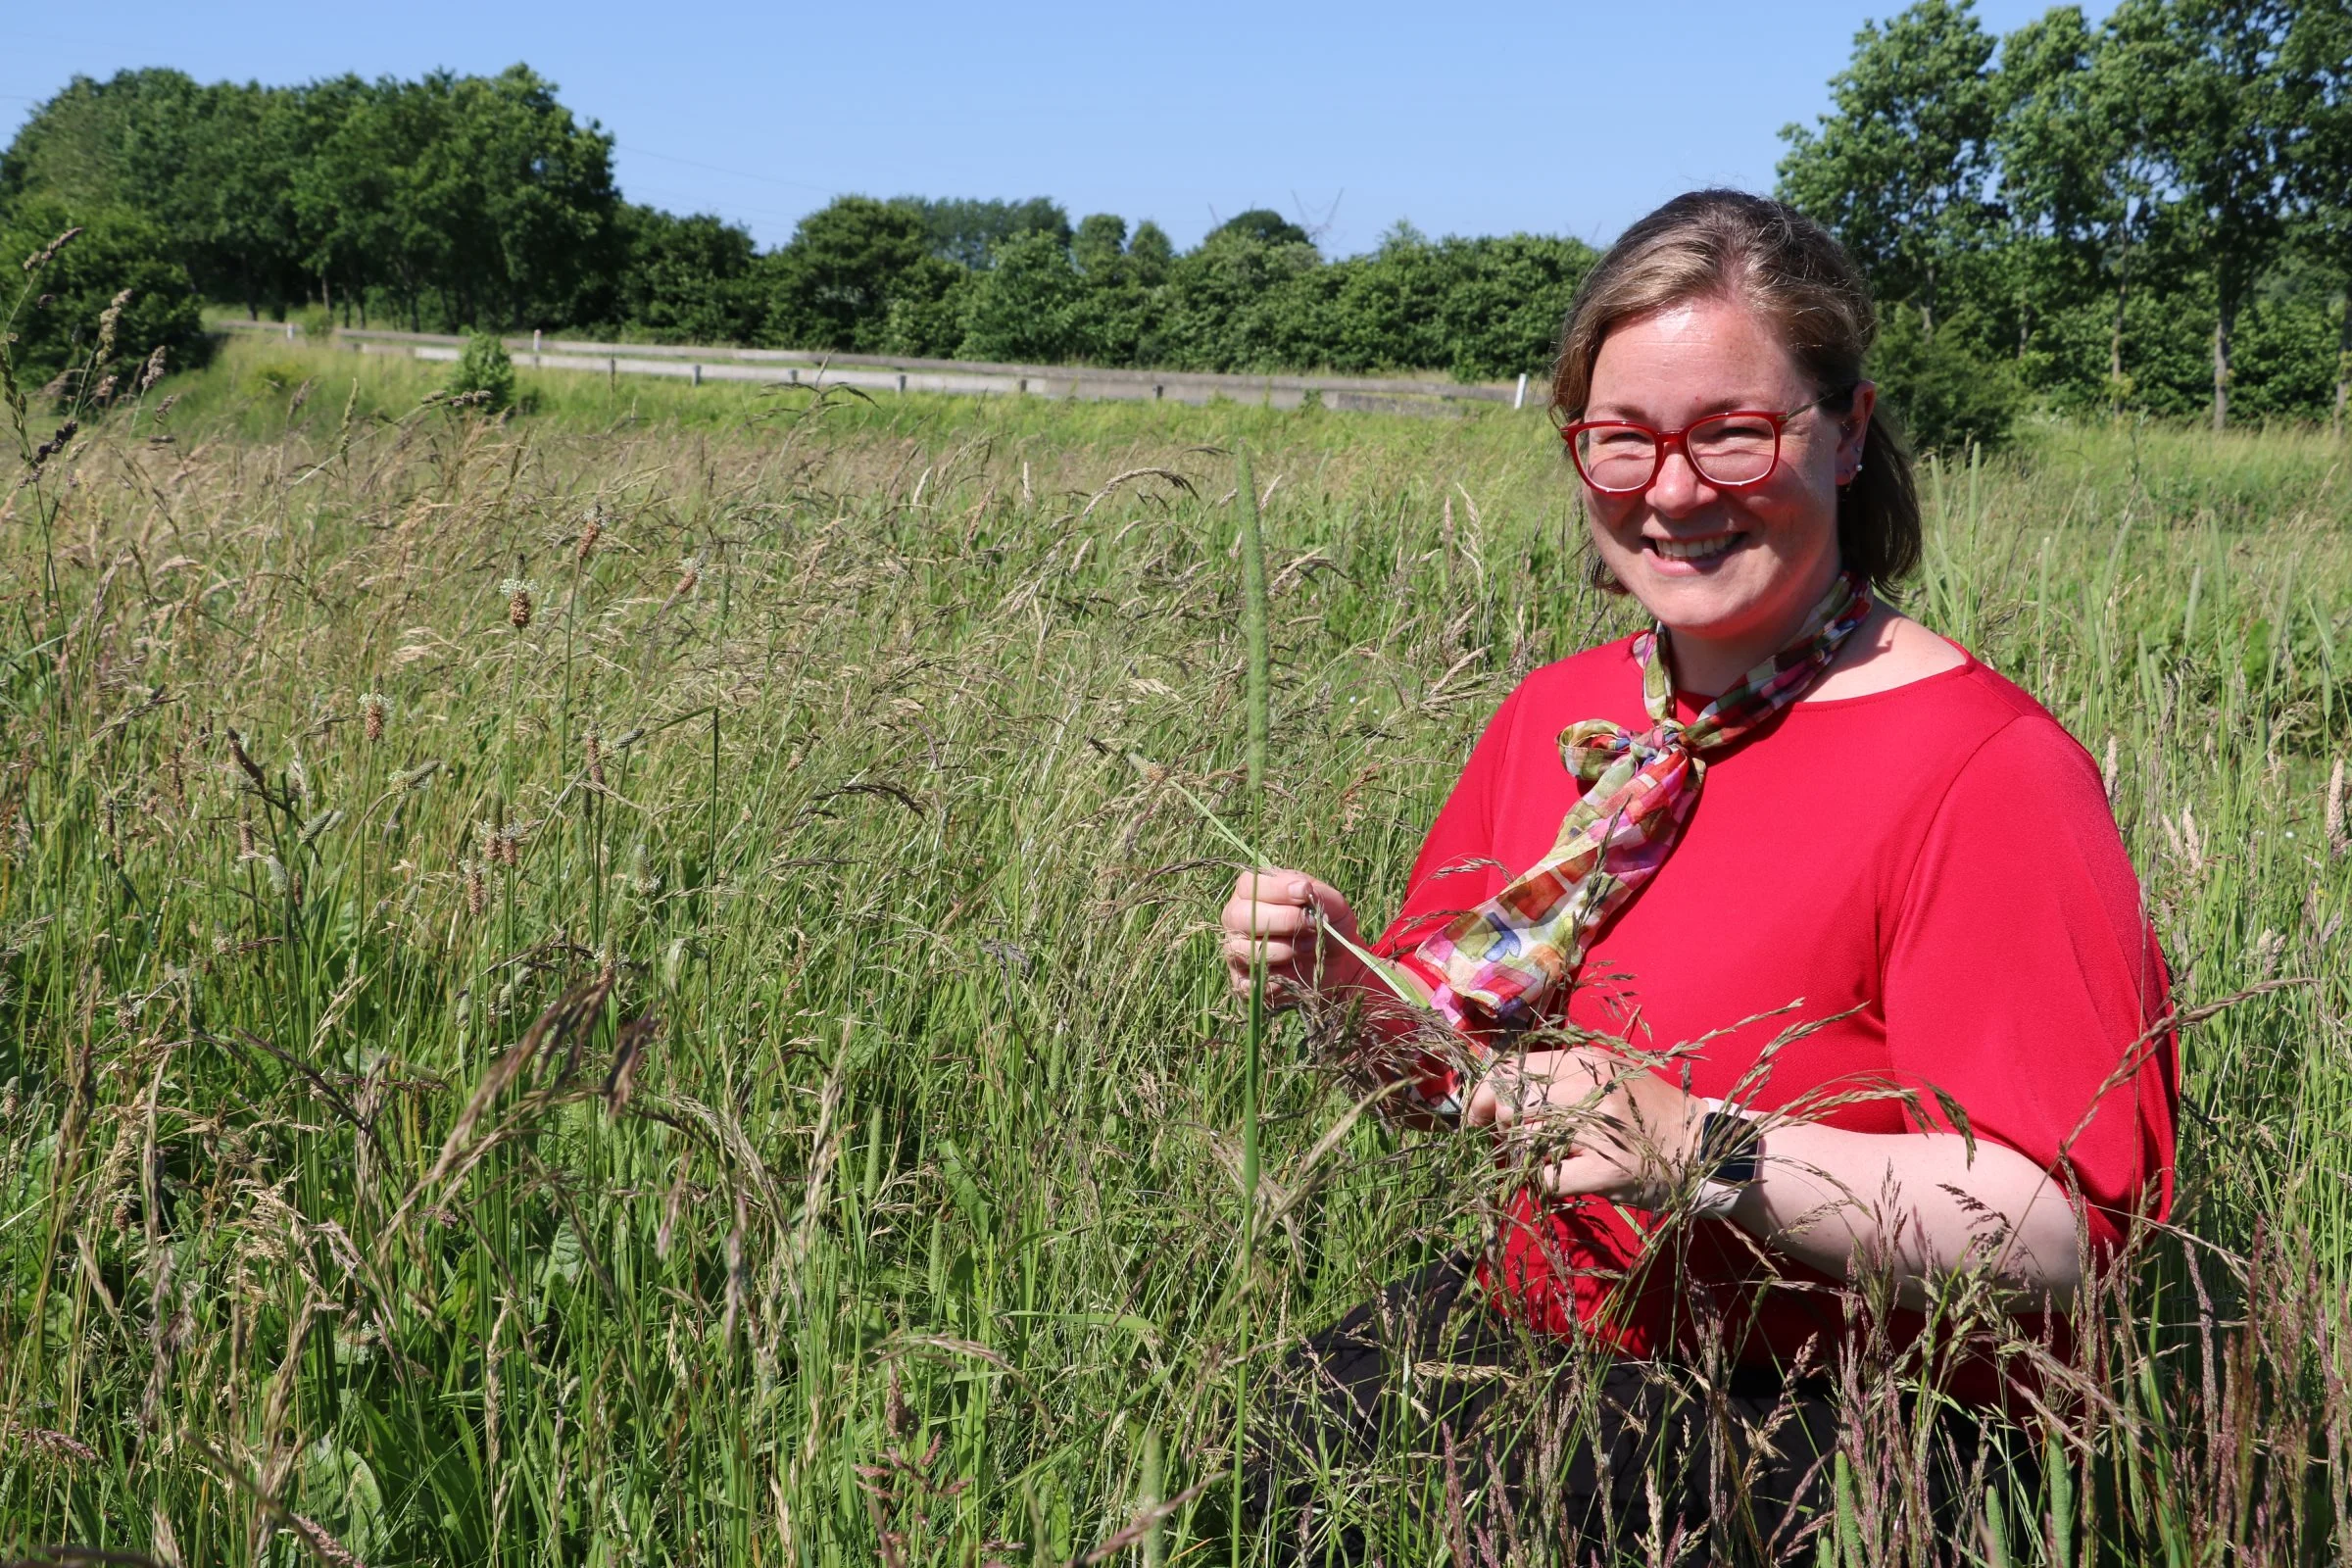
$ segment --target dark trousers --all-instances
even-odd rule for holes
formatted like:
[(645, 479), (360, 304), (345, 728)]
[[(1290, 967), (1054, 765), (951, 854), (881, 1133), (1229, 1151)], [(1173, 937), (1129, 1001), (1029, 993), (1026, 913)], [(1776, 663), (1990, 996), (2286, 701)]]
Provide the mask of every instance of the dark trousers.
[[(1268, 1400), (1279, 1416), (1262, 1434), (1252, 1460), (1252, 1513), (1283, 1562), (1337, 1564), (1396, 1560), (1408, 1543), (1442, 1539), (1454, 1562), (1638, 1560), (1718, 1562), (1809, 1561), (1840, 1482), (1836, 1452), (1849, 1416), (1833, 1380), (1738, 1367), (1712, 1380), (1682, 1364), (1598, 1360), (1528, 1334), (1484, 1299), (1469, 1256), (1454, 1256), (1391, 1286), (1293, 1353)], [(1928, 1474), (1909, 1478), (1848, 1472), (1844, 1485), (1883, 1516), (1888, 1488), (1908, 1494), (1911, 1516), (1949, 1535), (1985, 1480), (1984, 1430), (1973, 1416), (1954, 1410), (1935, 1420)]]

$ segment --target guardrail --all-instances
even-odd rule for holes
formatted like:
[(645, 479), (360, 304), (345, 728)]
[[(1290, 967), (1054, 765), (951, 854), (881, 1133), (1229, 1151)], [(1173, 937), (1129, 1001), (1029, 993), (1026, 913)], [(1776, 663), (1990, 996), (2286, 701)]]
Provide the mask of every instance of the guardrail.
[[(1231, 374), (972, 362), (794, 350), (609, 342), (551, 338), (538, 332), (502, 338), (517, 365), (539, 369), (679, 377), (698, 385), (712, 380), (853, 387), (862, 391), (929, 392), (956, 395), (1024, 395), (1095, 401), (1167, 401), (1199, 406), (1222, 399), (1287, 409), (1317, 399), (1326, 408), (1353, 412), (1446, 413), (1472, 402), (1523, 407), (1531, 392), (1541, 401), (1545, 389), (1523, 376), (1515, 383), (1469, 383), (1367, 377)], [(353, 352), (394, 355), (429, 361), (455, 361), (466, 340), (459, 335), (338, 328), (330, 341)], [(302, 338), (297, 323), (229, 321), (217, 329)]]

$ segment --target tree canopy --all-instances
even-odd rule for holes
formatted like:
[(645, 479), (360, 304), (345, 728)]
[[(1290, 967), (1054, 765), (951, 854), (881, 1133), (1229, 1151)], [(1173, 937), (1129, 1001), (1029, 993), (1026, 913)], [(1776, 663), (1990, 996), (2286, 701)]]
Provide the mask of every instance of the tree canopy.
[[(2205, 415), (2218, 429), (2233, 415), (2341, 417), (2352, 352), (2346, 310), (2352, 256), (2344, 226), (2352, 166), (2344, 104), (2352, 64), (2352, 14), (2341, 0), (2123, 0), (2094, 27), (2077, 5), (2060, 5), (2000, 40), (1984, 31), (1969, 0), (1918, 0), (1895, 19), (1861, 29), (1850, 66), (1832, 82), (1833, 110), (1813, 127), (1788, 126), (1779, 193), (1828, 224), (1864, 266), (1890, 319), (1890, 357), (1942, 366), (1935, 379), (1954, 392), (1973, 383), (1971, 434), (1998, 430), (2000, 403)], [(1924, 408), (1912, 416), (1933, 436), (1954, 433)]]

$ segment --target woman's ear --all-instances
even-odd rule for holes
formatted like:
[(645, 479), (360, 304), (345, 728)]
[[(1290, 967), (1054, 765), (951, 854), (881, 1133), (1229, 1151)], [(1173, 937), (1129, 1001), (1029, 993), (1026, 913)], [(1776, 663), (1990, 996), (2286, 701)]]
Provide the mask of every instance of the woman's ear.
[(1842, 485), (1851, 481), (1861, 470), (1867, 437), (1875, 413), (1878, 389), (1874, 381), (1864, 380), (1857, 383), (1849, 408), (1839, 422), (1839, 442), (1837, 457), (1838, 482)]

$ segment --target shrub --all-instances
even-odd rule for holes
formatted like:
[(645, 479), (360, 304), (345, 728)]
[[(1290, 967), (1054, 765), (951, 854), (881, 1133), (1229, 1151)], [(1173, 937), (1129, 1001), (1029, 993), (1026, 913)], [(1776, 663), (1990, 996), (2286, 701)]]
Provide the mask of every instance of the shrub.
[(1887, 309), (1869, 369), (1916, 451), (1964, 454), (1973, 446), (1991, 451), (2007, 443), (2026, 396), (2013, 364), (1976, 351), (1961, 319), (1946, 320), (1931, 336), (1917, 311), (1904, 305)]
[[(21, 281), (27, 294), (9, 328), (18, 338), (9, 350), (17, 378), (29, 394), (71, 368), (77, 371), (102, 337), (101, 319), (117, 296), (126, 292), (104, 362), (89, 368), (94, 377), (129, 376), (160, 348), (170, 369), (193, 368), (208, 360), (212, 341), (204, 334), (198, 299), (184, 270), (169, 256), (162, 232), (133, 214), (114, 208), (83, 215), (53, 202), (35, 201), (22, 205), (0, 232), (0, 252), (11, 296)], [(29, 277), (18, 270), (19, 265), (77, 222), (87, 226)], [(16, 300), (0, 295), (0, 318)]]
[(513, 360), (496, 334), (470, 333), (446, 389), (454, 397), (481, 394), (480, 402), (485, 412), (499, 412), (514, 405), (516, 384)]

